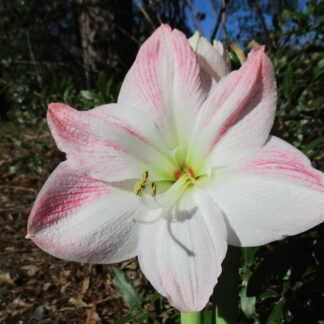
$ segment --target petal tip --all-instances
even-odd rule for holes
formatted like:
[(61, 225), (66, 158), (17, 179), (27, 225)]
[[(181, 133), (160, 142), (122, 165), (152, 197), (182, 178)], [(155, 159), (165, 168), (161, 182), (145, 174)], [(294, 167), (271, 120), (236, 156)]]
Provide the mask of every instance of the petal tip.
[(63, 110), (72, 109), (69, 106), (62, 103), (50, 103), (48, 106), (47, 117), (50, 117), (54, 115), (57, 115), (57, 113), (63, 111)]
[(170, 25), (166, 24), (162, 24), (155, 30), (154, 34), (157, 33), (162, 33), (160, 34), (167, 33), (171, 33), (172, 31), (172, 27), (171, 29)]
[(63, 122), (66, 118), (68, 116), (76, 110), (66, 104), (60, 103), (50, 103), (48, 107), (47, 116), (47, 120), (49, 124), (50, 127), (53, 123), (57, 125)]
[(254, 48), (250, 51), (249, 56), (259, 56), (266, 55), (265, 50), (265, 45), (260, 45)]
[(253, 66), (256, 64), (260, 66), (262, 66), (266, 62), (271, 60), (269, 58), (265, 51), (265, 45), (261, 45), (259, 46), (254, 48), (249, 52), (247, 61), (244, 63), (248, 63), (248, 65), (252, 64)]
[(168, 30), (172, 30), (173, 29), (169, 26), (171, 25), (165, 24), (162, 23), (158, 29), (166, 30), (170, 31)]
[(265, 45), (260, 45), (256, 47), (255, 48), (254, 50), (256, 51), (260, 51), (258, 52), (264, 53), (265, 51)]
[(61, 103), (50, 103), (48, 106), (48, 111), (52, 111), (58, 109), (62, 106), (66, 106), (65, 104)]
[(26, 234), (25, 239), (31, 239), (35, 237), (35, 234), (29, 233), (27, 233), (27, 236)]

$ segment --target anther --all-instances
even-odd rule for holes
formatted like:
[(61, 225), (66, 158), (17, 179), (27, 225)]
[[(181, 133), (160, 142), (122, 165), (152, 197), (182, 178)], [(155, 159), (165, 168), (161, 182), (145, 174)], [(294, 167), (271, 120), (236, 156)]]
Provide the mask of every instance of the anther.
[(143, 183), (146, 183), (147, 180), (149, 175), (148, 171), (144, 171), (142, 174), (141, 178)]
[(143, 181), (139, 181), (135, 183), (134, 187), (134, 191), (136, 196), (141, 196), (141, 195), (145, 189), (145, 183)]
[(156, 194), (157, 188), (157, 187), (156, 183), (152, 182), (150, 188), (150, 193), (153, 198)]
[(134, 187), (134, 191), (136, 195), (137, 196), (141, 196), (144, 191), (146, 187), (147, 182), (149, 174), (148, 171), (144, 171), (141, 176), (141, 180), (135, 183)]

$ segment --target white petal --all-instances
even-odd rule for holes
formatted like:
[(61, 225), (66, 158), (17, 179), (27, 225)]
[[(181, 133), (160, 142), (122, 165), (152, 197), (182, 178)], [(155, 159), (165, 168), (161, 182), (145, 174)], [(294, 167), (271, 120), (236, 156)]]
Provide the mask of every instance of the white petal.
[(190, 46), (185, 35), (176, 29), (172, 30), (168, 25), (162, 25), (153, 34), (141, 47), (133, 65), (127, 74), (122, 86), (118, 99), (118, 103), (134, 106), (143, 111), (151, 117), (162, 130), (167, 143), (171, 149), (183, 144), (191, 133), (192, 127), (195, 120), (194, 118), (206, 97), (205, 84), (201, 69), (194, 52)]
[(221, 44), (219, 46), (220, 51), (216, 48), (212, 46), (208, 40), (204, 37), (199, 36), (198, 31), (189, 39), (189, 43), (197, 54), (199, 63), (202, 67), (208, 74), (212, 76), (213, 80), (217, 83), (220, 79), (230, 72), (230, 68), (224, 58), (220, 52), (222, 50), (224, 54), (224, 50)]
[(94, 263), (114, 263), (134, 257), (137, 253), (138, 231), (138, 225), (130, 220), (145, 215), (146, 209), (141, 207), (138, 199), (132, 192), (101, 182), (80, 174), (72, 169), (65, 162), (60, 164), (48, 179), (37, 198), (28, 221), (28, 235), (39, 247), (48, 253), (57, 257), (74, 261)]
[(141, 226), (140, 233), (139, 253), (138, 255), (141, 268), (143, 272), (158, 292), (167, 297), (171, 305), (183, 312), (199, 311), (207, 304), (221, 270), (221, 263), (225, 255), (227, 247), (226, 240), (226, 228), (221, 211), (217, 207), (208, 195), (195, 188), (195, 194), (187, 193), (173, 209), (168, 214), (169, 219), (163, 218), (154, 224)]
[(173, 164), (167, 156), (168, 154), (159, 129), (152, 119), (141, 111), (135, 108), (113, 104), (101, 106), (88, 111), (78, 111), (63, 104), (50, 104), (47, 115), (49, 126), (59, 148), (61, 150), (67, 153), (67, 157), (71, 164), (81, 172), (100, 180), (107, 181), (118, 181), (130, 178), (138, 178), (144, 170), (148, 170), (151, 176), (165, 178), (171, 178), (173, 170)]
[(251, 52), (247, 61), (239, 70), (233, 72), (222, 78), (208, 98), (201, 109), (194, 130), (188, 158), (188, 164), (202, 165), (202, 160), (204, 165), (204, 169), (202, 173), (208, 172), (211, 167), (220, 166), (226, 166), (259, 150), (264, 144), (267, 139), (274, 120), (276, 96), (276, 91), (273, 68), (271, 62), (264, 52), (264, 48), (258, 48)]
[(249, 159), (239, 161), (236, 165), (223, 169), (214, 169), (214, 180), (206, 184), (206, 188), (222, 211), (227, 219), (229, 234), (229, 243), (234, 245), (251, 246), (261, 245), (284, 237), (288, 235), (294, 235), (307, 230), (321, 223), (324, 219), (324, 174), (311, 167), (310, 163), (306, 156), (287, 143), (272, 136), (263, 149)]

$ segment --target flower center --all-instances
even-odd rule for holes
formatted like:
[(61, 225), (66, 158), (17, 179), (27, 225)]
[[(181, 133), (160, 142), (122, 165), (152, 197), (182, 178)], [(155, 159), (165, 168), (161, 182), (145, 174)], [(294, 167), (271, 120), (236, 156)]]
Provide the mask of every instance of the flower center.
[[(188, 166), (186, 162), (182, 162), (179, 167), (173, 173), (173, 180), (160, 180), (155, 182), (149, 181), (149, 172), (147, 171), (143, 172), (140, 180), (135, 183), (134, 187), (134, 191), (135, 195), (143, 198), (143, 195), (150, 193), (150, 196), (152, 196), (156, 202), (161, 202), (161, 207), (166, 207), (171, 205), (177, 201), (181, 197), (185, 190), (195, 185), (195, 184), (199, 179), (201, 177), (197, 177), (192, 167)], [(158, 201), (156, 201), (155, 197), (158, 191)], [(143, 200), (147, 200), (147, 196), (146, 199)]]
[(150, 209), (161, 209), (165, 210), (161, 212), (158, 217), (151, 220), (147, 220), (133, 219), (133, 221), (146, 224), (146, 223), (150, 224), (155, 222), (166, 215), (170, 209), (173, 207), (186, 191), (194, 186), (200, 177), (196, 177), (194, 170), (183, 162), (180, 166), (178, 170), (174, 171), (174, 180), (163, 180), (152, 182), (149, 179), (149, 174), (147, 170), (143, 172), (140, 180), (134, 184), (134, 192), (142, 201), (144, 205)]
[(193, 169), (192, 168), (187, 166), (186, 162), (182, 162), (180, 168), (175, 171), (174, 172), (173, 174), (175, 179), (178, 180), (182, 175), (187, 174), (194, 180), (196, 179), (195, 173)]

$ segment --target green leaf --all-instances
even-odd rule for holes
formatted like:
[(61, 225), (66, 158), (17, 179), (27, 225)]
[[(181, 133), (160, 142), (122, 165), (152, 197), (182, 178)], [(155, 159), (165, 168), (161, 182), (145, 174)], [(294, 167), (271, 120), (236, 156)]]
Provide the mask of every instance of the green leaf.
[(96, 98), (96, 94), (93, 92), (86, 90), (81, 90), (80, 93), (81, 96), (87, 100), (94, 100)]
[(271, 312), (267, 320), (266, 324), (278, 324), (282, 323), (285, 300), (283, 299), (281, 299), (274, 307)]
[(314, 267), (314, 266), (311, 265), (307, 267), (302, 276), (304, 278), (310, 275), (311, 274), (315, 273), (316, 271)]
[(259, 319), (255, 319), (253, 323), (254, 324), (262, 324)]
[(291, 99), (292, 95), (293, 79), (293, 71), (292, 64), (290, 63), (285, 71), (283, 75), (283, 92), (285, 96), (287, 99)]
[(116, 321), (115, 320), (115, 324), (125, 324), (131, 322), (129, 321), (133, 319), (133, 316), (131, 315), (127, 315), (121, 318)]
[(292, 267), (289, 267), (284, 275), (283, 274), (282, 280), (289, 280), (291, 276), (292, 272)]
[(41, 157), (38, 153), (34, 153), (32, 156), (32, 164), (34, 169), (36, 173), (41, 174), (42, 170), (43, 161), (42, 161)]
[(106, 91), (107, 83), (107, 79), (106, 74), (102, 71), (101, 70), (98, 74), (97, 80), (96, 84), (102, 94), (104, 94)]
[(282, 11), (282, 16), (284, 17), (288, 17), (296, 20), (300, 22), (304, 20), (307, 20), (308, 17), (303, 13), (301, 12), (290, 10), (285, 9), (285, 10)]
[(243, 312), (247, 318), (253, 318), (253, 316), (255, 315), (256, 309), (255, 311), (256, 297), (254, 296), (250, 296), (252, 297), (247, 296), (247, 287), (243, 287), (240, 292), (240, 300), (241, 308)]
[(107, 81), (106, 88), (106, 94), (107, 98), (108, 98), (112, 89), (113, 81), (113, 79), (111, 78)]
[(202, 323), (205, 324), (212, 324), (213, 315), (212, 317), (212, 311), (203, 311), (202, 314)]
[(316, 146), (324, 142), (324, 136), (321, 136), (313, 140), (304, 147), (302, 151), (307, 155), (308, 154), (312, 152)]
[(243, 257), (245, 265), (247, 266), (251, 266), (253, 263), (254, 258), (256, 253), (260, 250), (261, 247), (245, 247), (247, 248), (242, 248)]
[(112, 282), (114, 287), (120, 292), (125, 300), (128, 304), (131, 309), (141, 310), (142, 309), (141, 305), (142, 301), (143, 298), (137, 295), (133, 287), (130, 283), (128, 279), (126, 277), (123, 271), (115, 267), (111, 267), (113, 272), (116, 277), (114, 278)]
[(232, 70), (234, 70), (239, 69), (241, 66), (241, 64), (237, 56), (234, 52), (230, 52), (229, 54), (230, 62), (231, 60)]
[(278, 292), (272, 289), (266, 289), (259, 297), (263, 300), (268, 299), (266, 298), (277, 297), (279, 295)]
[(13, 165), (11, 167), (10, 165), (9, 172), (12, 174), (16, 173), (21, 167), (23, 163), (23, 159), (22, 159), (18, 161)]
[(132, 312), (114, 322), (114, 324), (126, 324), (133, 323), (147, 323), (148, 317), (148, 313), (144, 312)]

